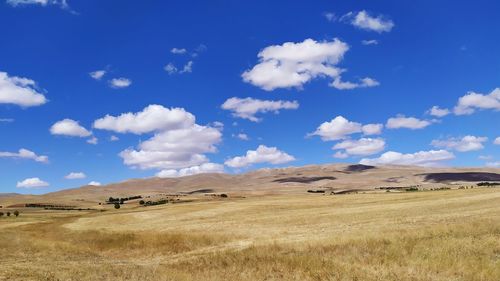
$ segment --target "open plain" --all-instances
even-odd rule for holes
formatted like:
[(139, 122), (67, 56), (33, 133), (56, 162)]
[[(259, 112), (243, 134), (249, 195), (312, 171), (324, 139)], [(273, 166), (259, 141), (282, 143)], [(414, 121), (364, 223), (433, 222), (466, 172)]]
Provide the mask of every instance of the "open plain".
[[(461, 184), (448, 182), (440, 188), (424, 187), (419, 185), (418, 189), (356, 189), (351, 193), (334, 194), (329, 190), (324, 193), (307, 192), (306, 185), (293, 192), (266, 192), (257, 194), (237, 192), (234, 187), (226, 198), (217, 193), (180, 193), (165, 204), (148, 206), (132, 201), (125, 202), (120, 209), (114, 209), (112, 204), (82, 202), (82, 210), (54, 210), (43, 208), (21, 208), (20, 217), (1, 217), (0, 222), (0, 280), (493, 280), (500, 280), (500, 188)], [(68, 197), (54, 196), (55, 201), (43, 195), (44, 202), (69, 204)], [(10, 195), (0, 201), (14, 203), (18, 207), (20, 198), (35, 200), (36, 196), (15, 198)], [(367, 171), (354, 172), (360, 180)], [(146, 201), (161, 195), (152, 193)], [(388, 168), (378, 168), (385, 176)], [(372, 171), (370, 183), (375, 179)]]

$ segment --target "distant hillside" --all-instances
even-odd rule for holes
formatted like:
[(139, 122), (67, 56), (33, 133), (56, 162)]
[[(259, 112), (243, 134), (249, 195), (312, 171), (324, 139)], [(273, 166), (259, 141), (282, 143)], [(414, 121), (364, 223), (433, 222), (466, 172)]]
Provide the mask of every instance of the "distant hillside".
[(144, 195), (172, 193), (198, 194), (210, 192), (222, 192), (236, 194), (249, 194), (305, 193), (309, 189), (344, 190), (371, 190), (382, 187), (395, 187), (419, 185), (432, 187), (447, 184), (455, 184), (486, 181), (500, 181), (500, 169), (496, 168), (432, 168), (408, 166), (377, 166), (338, 164), (330, 164), (328, 165), (311, 165), (307, 166), (270, 169), (262, 169), (242, 174), (202, 174), (178, 178), (157, 178), (133, 179), (103, 186), (84, 186), (79, 188), (63, 190), (42, 195), (36, 195), (0, 194), (0, 203), (7, 201), (11, 203), (28, 202), (51, 202), (56, 201), (67, 202), (83, 201), (101, 202), (110, 196), (119, 197), (125, 197), (135, 195)]

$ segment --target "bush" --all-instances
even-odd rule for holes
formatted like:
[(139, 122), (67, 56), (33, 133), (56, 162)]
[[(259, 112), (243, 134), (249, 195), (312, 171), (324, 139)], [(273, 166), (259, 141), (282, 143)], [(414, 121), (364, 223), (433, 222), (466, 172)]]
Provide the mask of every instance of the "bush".
[(120, 207), (121, 207), (119, 203), (115, 203), (114, 206), (115, 209), (120, 209)]
[(144, 205), (145, 203), (145, 201), (144, 200), (140, 200), (139, 203), (140, 205)]
[(3, 212), (0, 212), (0, 217), (1, 217), (5, 214)]
[(20, 215), (18, 214), (20, 214), (18, 210), (15, 210), (13, 214), (17, 217)]
[(220, 197), (225, 198), (229, 197), (228, 196), (227, 194), (221, 194)]
[(8, 212), (6, 214), (9, 218), (11, 214), (12, 213)]

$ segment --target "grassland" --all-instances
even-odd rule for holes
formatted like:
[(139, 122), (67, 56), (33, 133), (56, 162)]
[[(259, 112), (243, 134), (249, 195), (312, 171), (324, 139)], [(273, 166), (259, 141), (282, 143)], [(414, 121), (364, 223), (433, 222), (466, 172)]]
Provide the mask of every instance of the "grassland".
[(143, 208), (137, 207), (97, 212), (23, 211), (20, 217), (0, 218), (0, 280), (489, 280), (500, 280), (500, 190), (493, 188), (475, 188), (475, 189), (393, 193), (354, 194), (333, 196), (315, 194), (258, 196), (245, 198), (174, 204)]

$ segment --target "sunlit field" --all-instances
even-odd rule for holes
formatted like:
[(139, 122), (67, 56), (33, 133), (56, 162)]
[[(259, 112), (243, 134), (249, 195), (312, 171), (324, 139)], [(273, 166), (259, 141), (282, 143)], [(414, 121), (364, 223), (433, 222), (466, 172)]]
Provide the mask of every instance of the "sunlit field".
[(103, 212), (22, 211), (19, 217), (0, 217), (0, 280), (493, 280), (500, 280), (500, 191), (494, 188), (477, 188), (473, 189), (392, 193), (351, 194), (334, 196), (317, 194), (262, 196), (235, 198), (148, 207), (126, 207), (116, 210), (111, 208)]

